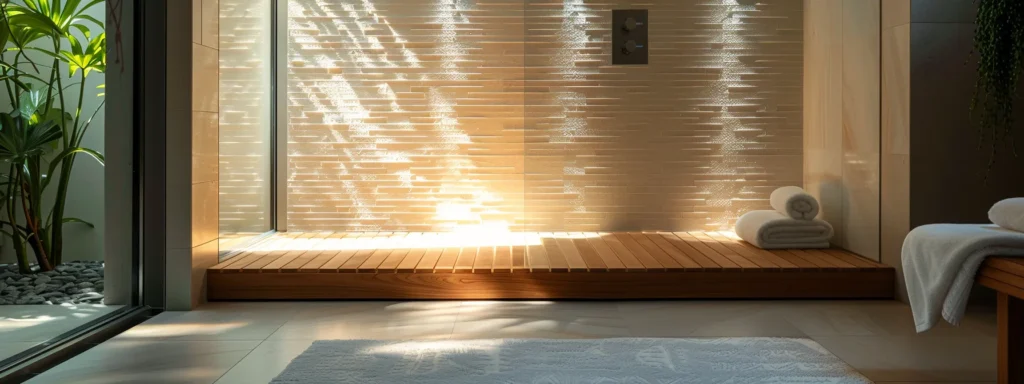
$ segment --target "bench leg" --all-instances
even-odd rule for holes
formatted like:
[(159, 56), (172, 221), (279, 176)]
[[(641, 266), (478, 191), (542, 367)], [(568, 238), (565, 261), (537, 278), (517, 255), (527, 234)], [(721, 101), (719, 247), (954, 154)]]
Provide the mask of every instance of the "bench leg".
[(998, 384), (1013, 384), (1024, 383), (1024, 300), (999, 292), (998, 297), (997, 321), (998, 327)]

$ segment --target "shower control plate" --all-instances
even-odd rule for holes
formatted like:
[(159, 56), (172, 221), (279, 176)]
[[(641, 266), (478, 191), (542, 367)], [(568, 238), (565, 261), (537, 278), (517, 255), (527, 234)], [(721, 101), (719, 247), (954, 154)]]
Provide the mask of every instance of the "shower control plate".
[(648, 11), (643, 9), (629, 9), (625, 10), (612, 10), (612, 65), (627, 65), (648, 64)]

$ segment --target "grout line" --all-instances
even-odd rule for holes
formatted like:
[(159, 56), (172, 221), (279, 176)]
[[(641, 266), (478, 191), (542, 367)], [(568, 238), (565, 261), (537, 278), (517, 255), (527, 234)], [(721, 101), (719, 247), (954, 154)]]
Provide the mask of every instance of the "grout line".
[(461, 301), (460, 300), (458, 308), (457, 306), (457, 312), (447, 339), (450, 340), (454, 337), (454, 330), (460, 319), (461, 315), (461, 311), (465, 303), (465, 301)]
[(224, 371), (213, 383), (215, 384), (221, 380), (225, 376), (234, 369), (264, 343), (274, 334), (278, 331), (285, 325), (294, 319), (295, 315), (299, 312), (296, 311), (294, 315), (283, 322), (265, 337), (254, 347), (240, 359), (234, 363), (231, 367)]

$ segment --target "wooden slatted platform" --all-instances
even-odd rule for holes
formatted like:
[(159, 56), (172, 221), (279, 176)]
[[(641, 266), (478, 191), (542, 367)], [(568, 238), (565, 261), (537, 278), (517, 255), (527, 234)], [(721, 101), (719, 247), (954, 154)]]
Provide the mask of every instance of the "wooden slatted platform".
[(432, 233), (289, 233), (278, 234), (250, 249), (209, 269), (207, 279), (209, 300), (320, 299), (656, 299), (679, 298), (892, 298), (894, 293), (895, 269), (839, 249), (815, 250), (761, 250), (725, 232), (537, 233), (476, 234)]

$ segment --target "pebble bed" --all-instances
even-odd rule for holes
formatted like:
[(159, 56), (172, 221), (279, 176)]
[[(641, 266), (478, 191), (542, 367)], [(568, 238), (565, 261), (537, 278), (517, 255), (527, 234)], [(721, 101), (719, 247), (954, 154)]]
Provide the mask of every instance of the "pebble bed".
[(101, 304), (103, 299), (103, 290), (104, 264), (100, 261), (73, 261), (58, 266), (52, 271), (24, 275), (19, 272), (17, 265), (0, 265), (0, 305), (48, 304), (52, 305), (67, 304)]

